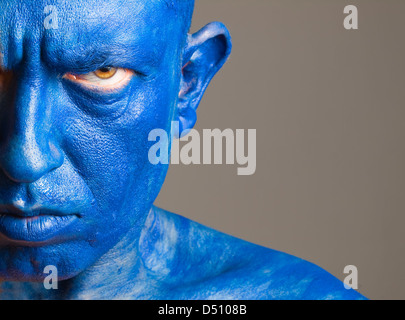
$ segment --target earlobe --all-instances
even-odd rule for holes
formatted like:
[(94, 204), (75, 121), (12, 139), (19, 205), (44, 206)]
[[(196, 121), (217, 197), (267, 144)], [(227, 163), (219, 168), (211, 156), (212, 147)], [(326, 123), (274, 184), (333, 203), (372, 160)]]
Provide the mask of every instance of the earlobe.
[(220, 69), (226, 61), (230, 54), (232, 46), (230, 34), (225, 26), (217, 21), (209, 24), (193, 35), (189, 35), (187, 45), (184, 52), (183, 59), (182, 77), (180, 87), (178, 107), (178, 119), (180, 123), (180, 133), (185, 134), (195, 125), (197, 118), (196, 111), (204, 93), (211, 80)]

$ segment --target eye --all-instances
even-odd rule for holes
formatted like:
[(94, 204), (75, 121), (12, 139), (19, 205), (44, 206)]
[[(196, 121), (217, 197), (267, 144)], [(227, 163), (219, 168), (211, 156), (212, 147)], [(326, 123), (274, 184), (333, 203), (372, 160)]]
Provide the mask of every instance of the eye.
[(101, 90), (109, 91), (121, 88), (128, 84), (132, 77), (134, 76), (135, 72), (128, 69), (109, 67), (104, 67), (92, 72), (85, 74), (77, 74), (69, 73), (65, 74), (63, 78), (70, 80), (70, 81), (78, 83), (90, 89)]
[(106, 68), (102, 68), (94, 72), (94, 73), (98, 78), (103, 79), (110, 79), (117, 73), (117, 69), (116, 68), (108, 67), (104, 67)]

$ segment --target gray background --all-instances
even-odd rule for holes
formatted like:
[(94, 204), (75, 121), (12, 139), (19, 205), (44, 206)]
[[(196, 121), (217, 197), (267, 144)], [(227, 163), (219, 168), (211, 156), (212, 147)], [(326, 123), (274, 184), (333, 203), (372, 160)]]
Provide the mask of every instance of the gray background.
[[(157, 205), (219, 230), (261, 245), (293, 254), (316, 263), (342, 279), (345, 265), (356, 265), (359, 270), (360, 292), (372, 299), (405, 299), (404, 214), (405, 210), (405, 147), (404, 143), (405, 131), (405, 66), (404, 62), (405, 0), (328, 1), (322, 0), (197, 0), (192, 31), (214, 20), (224, 21), (233, 36), (234, 49), (230, 60), (210, 86), (199, 109), (198, 131), (204, 128), (258, 129), (257, 173), (252, 177), (240, 177), (236, 175), (237, 166), (172, 166)], [(349, 4), (358, 5), (360, 30), (347, 32), (343, 27), (343, 7)]]

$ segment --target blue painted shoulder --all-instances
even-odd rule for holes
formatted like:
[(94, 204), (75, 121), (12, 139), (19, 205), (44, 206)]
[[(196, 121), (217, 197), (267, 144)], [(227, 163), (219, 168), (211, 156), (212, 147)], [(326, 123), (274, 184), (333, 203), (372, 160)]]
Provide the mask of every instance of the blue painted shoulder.
[(362, 295), (353, 290), (346, 290), (343, 283), (335, 277), (321, 268), (309, 262), (293, 256), (247, 242), (211, 229), (182, 217), (162, 210), (157, 209), (156, 213), (162, 225), (170, 225), (170, 235), (176, 234), (176, 239), (169, 248), (173, 251), (165, 256), (171, 256), (169, 278), (171, 283), (176, 284), (172, 291), (175, 299), (211, 299), (228, 300), (239, 299), (255, 300), (259, 299), (268, 300), (349, 300), (366, 299)]

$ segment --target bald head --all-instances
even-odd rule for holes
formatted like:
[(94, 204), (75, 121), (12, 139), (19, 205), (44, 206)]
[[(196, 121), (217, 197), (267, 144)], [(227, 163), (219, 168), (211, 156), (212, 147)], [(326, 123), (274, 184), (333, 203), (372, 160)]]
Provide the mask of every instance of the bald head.
[(176, 11), (176, 15), (183, 20), (184, 23), (184, 27), (187, 32), (190, 27), (194, 8), (194, 4), (195, 0), (163, 0), (169, 8), (173, 9)]

